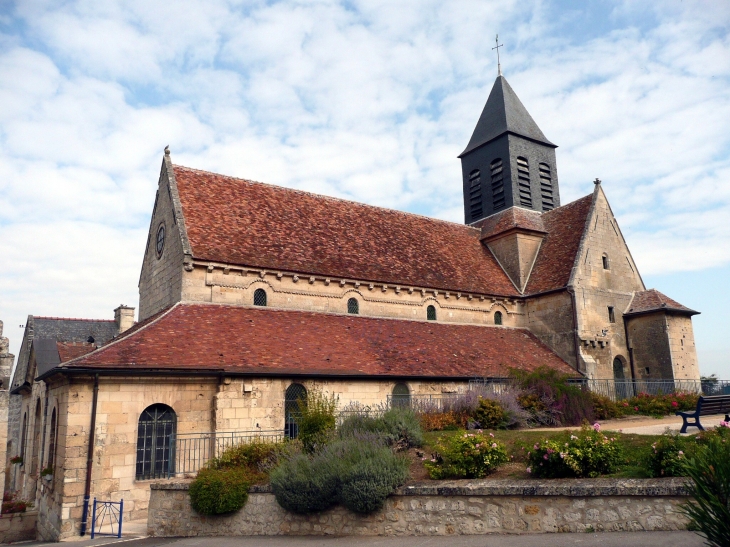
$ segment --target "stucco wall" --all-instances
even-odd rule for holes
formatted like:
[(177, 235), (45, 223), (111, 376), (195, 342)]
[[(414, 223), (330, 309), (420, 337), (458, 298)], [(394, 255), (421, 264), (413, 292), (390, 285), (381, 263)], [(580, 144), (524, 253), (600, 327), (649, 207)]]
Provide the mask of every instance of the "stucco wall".
[(438, 536), (494, 533), (671, 530), (685, 529), (687, 520), (675, 511), (686, 499), (681, 481), (675, 479), (643, 480), (594, 479), (562, 481), (456, 481), (423, 483), (401, 488), (387, 500), (384, 509), (369, 516), (356, 515), (341, 507), (310, 515), (298, 515), (284, 511), (265, 487), (252, 492), (246, 505), (241, 511), (228, 516), (206, 517), (195, 513), (190, 506), (187, 483), (153, 484), (148, 521), (148, 535), (153, 536), (315, 535), (406, 536)]

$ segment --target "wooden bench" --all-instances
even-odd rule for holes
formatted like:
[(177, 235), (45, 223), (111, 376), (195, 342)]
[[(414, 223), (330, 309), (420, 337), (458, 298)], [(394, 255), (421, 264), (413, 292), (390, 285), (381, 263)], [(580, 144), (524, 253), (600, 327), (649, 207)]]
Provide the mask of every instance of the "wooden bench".
[[(700, 423), (699, 417), (710, 415), (725, 414), (725, 421), (730, 421), (730, 395), (718, 395), (714, 396), (700, 396), (695, 411), (688, 412), (682, 411), (678, 411), (675, 413), (683, 418), (683, 425), (679, 433), (685, 433), (688, 426), (694, 426), (704, 431), (704, 427)], [(688, 419), (693, 419), (693, 422), (689, 422)]]

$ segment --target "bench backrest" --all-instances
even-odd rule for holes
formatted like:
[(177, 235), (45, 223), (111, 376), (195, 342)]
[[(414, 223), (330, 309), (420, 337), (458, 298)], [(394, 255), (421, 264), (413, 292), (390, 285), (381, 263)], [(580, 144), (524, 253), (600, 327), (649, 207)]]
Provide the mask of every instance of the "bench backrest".
[(715, 396), (703, 396), (698, 399), (698, 408), (701, 415), (721, 414), (730, 412), (730, 395), (719, 395)]

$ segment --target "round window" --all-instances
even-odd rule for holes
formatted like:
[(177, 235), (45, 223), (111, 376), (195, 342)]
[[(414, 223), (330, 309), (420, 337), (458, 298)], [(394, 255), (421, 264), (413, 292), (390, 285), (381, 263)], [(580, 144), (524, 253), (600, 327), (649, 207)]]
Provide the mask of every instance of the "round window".
[(161, 224), (158, 229), (156, 239), (156, 248), (157, 256), (159, 259), (162, 255), (164, 249), (165, 239), (165, 228), (164, 224)]

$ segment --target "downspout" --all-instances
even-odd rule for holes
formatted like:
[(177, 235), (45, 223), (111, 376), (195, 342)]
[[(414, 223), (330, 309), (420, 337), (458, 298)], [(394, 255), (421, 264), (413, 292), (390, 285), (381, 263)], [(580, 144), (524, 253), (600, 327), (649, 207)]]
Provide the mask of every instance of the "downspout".
[(585, 378), (586, 373), (580, 369), (580, 343), (578, 333), (577, 301), (574, 287), (570, 284), (567, 288), (567, 292), (570, 294), (571, 298), (573, 317), (574, 350), (576, 361), (576, 371), (583, 375)]
[(632, 382), (636, 380), (635, 369), (634, 355), (632, 346), (629, 338), (628, 323), (624, 316), (624, 328), (625, 332), (626, 344), (629, 356), (630, 369)]
[(90, 428), (87, 458), (86, 478), (85, 485), (83, 508), (82, 519), (80, 531), (80, 536), (85, 536), (87, 527), (90, 495), (92, 473), (95, 432), (96, 415), (98, 394), (99, 379), (99, 375), (95, 373), (94, 381)]

